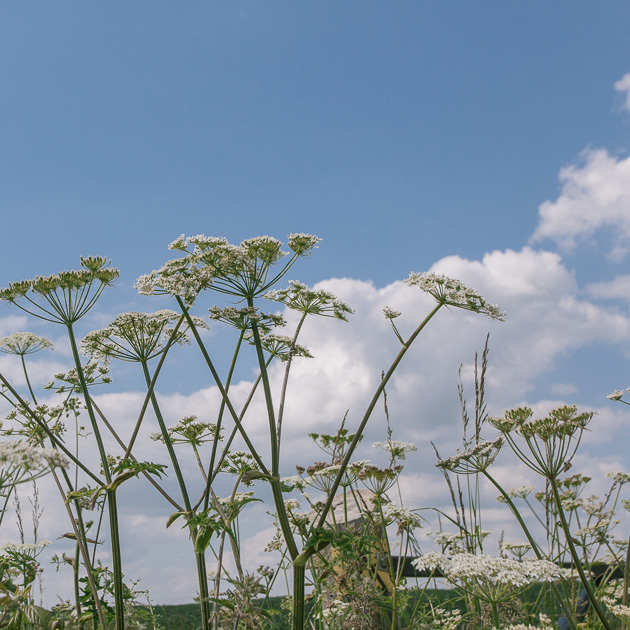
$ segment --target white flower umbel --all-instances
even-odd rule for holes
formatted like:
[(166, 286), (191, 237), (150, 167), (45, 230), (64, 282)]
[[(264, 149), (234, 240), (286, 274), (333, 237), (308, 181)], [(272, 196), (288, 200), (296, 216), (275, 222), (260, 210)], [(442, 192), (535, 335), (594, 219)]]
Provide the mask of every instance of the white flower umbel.
[(565, 577), (566, 572), (555, 564), (547, 560), (541, 559), (526, 559), (522, 561), (497, 556), (460, 553), (450, 556), (436, 552), (429, 552), (413, 561), (414, 566), (419, 570), (431, 570), (440, 569), (450, 582), (458, 583), (472, 579), (480, 583), (485, 583), (489, 585), (508, 585), (520, 588), (536, 582), (544, 581), (549, 582), (560, 580)]
[(399, 530), (403, 529), (408, 530), (421, 528), (422, 524), (422, 520), (420, 516), (414, 512), (404, 507), (398, 506), (393, 501), (384, 506), (383, 512), (387, 522), (398, 522)]
[(389, 440), (385, 442), (374, 442), (372, 446), (375, 448), (384, 450), (390, 454), (393, 459), (398, 459), (403, 460), (406, 458), (406, 454), (410, 452), (417, 452), (417, 447), (413, 443), (396, 440)]
[(438, 461), (436, 465), (439, 468), (460, 474), (473, 474), (485, 470), (494, 462), (503, 443), (503, 438), (500, 436), (491, 441), (485, 441), (479, 442), (467, 450), (458, 453), (446, 459)]
[(34, 353), (44, 349), (52, 349), (53, 345), (51, 341), (46, 338), (38, 336), (29, 332), (16, 332), (0, 339), (0, 352), (22, 356)]
[(4, 494), (6, 489), (18, 484), (34, 480), (46, 474), (54, 467), (67, 467), (69, 463), (65, 456), (55, 449), (42, 448), (32, 446), (22, 441), (0, 441), (0, 494)]
[(467, 287), (458, 280), (434, 273), (420, 273), (412, 272), (405, 282), (408, 286), (416, 286), (433, 297), (437, 303), (486, 315), (495, 320), (503, 321), (506, 313), (494, 305), (488, 302), (476, 291)]
[[(166, 346), (167, 342), (180, 345), (189, 343), (187, 336), (187, 324), (174, 334), (174, 327), (180, 317), (176, 312), (169, 310), (161, 310), (153, 313), (129, 312), (118, 315), (107, 328), (90, 332), (82, 341), (82, 352), (94, 359), (102, 359), (106, 361), (113, 358), (125, 361), (136, 362), (148, 361), (161, 353)], [(197, 328), (208, 329), (208, 325), (200, 318), (194, 317), (193, 322)]]

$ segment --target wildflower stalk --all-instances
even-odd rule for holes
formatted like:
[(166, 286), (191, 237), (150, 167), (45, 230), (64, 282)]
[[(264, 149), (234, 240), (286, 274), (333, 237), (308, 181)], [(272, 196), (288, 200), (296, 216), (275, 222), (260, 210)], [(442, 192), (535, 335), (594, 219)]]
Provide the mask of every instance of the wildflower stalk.
[[(630, 573), (630, 537), (627, 544), (626, 555), (624, 570), (623, 582), (622, 605), (627, 607), (628, 601), (628, 592)], [(627, 626), (625, 620), (622, 620), (621, 630), (626, 630)]]
[(286, 366), (285, 368), (278, 411), (277, 426), (277, 444), (278, 454), (280, 453), (281, 443), (281, 439), (282, 423), (284, 412), (287, 388), (288, 388), (288, 380), (293, 358), (293, 353), (300, 332), (308, 313), (304, 311), (296, 327), (294, 335), (292, 339)]
[(103, 481), (91, 471), (68, 450), (63, 443), (38, 416), (12, 386), (2, 373), (0, 373), (0, 380), (14, 397), (20, 406), (43, 431), (50, 440), (52, 447), (58, 449), (93, 480), (100, 486), (103, 485)]
[[(505, 502), (509, 507), (521, 527), (522, 530), (527, 538), (532, 550), (538, 559), (544, 559), (543, 555), (525, 523), (523, 519), (511, 498), (492, 476), (488, 472), (486, 468), (480, 471), (495, 487), (501, 494)], [(552, 582), (551, 585), (558, 602), (572, 630), (577, 630), (577, 626), (573, 614), (556, 584)]]
[[(92, 591), (95, 607), (100, 625), (103, 630), (107, 628), (104, 615), (93, 573), (91, 569), (92, 565), (87, 551), (83, 527), (79, 528), (68, 503), (64, 500), (64, 505), (68, 515), (76, 540), (76, 544), (87, 570), (87, 576), (88, 582)], [(78, 587), (78, 573), (76, 573), (79, 567), (74, 567), (75, 571), (75, 594), (78, 607), (79, 603), (79, 599), (77, 591)], [(53, 477), (62, 496), (66, 495), (57, 476), (53, 470)]]
[[(216, 458), (219, 444), (219, 438), (226, 406), (224, 398), (222, 399), (219, 410), (216, 426), (215, 437), (213, 441), (212, 449), (208, 465), (207, 474), (205, 474), (206, 487), (203, 495), (204, 509), (208, 509), (211, 484), (219, 470), (223, 459), (227, 454), (232, 441), (238, 429), (235, 427), (223, 451), (223, 455), (215, 469)], [(228, 394), (238, 357), (244, 336), (244, 330), (241, 330), (235, 348), (226, 380), (225, 389)], [(247, 408), (259, 381), (257, 380), (251, 393), (241, 414), (241, 419)]]
[[(187, 515), (192, 515), (192, 508), (183, 474), (165, 423), (154, 391), (151, 385), (153, 381), (150, 374), (146, 360), (140, 360), (147, 387), (149, 388), (152, 405), (172, 464), (182, 497)], [(210, 630), (210, 608), (205, 550), (195, 550), (195, 557), (199, 587), (200, 591), (199, 595), (203, 630)], [(189, 528), (194, 543), (196, 536), (196, 528)]]
[[(387, 384), (413, 342), (444, 304), (439, 301), (407, 340), (387, 371), (383, 376), (366, 410), (353, 439), (348, 448), (319, 517), (316, 528), (322, 528), (330, 511), (335, 495), (352, 456), (361, 438), (373, 411)], [(293, 560), (294, 578), (294, 601), (292, 626), (294, 630), (300, 630), (304, 628), (305, 616), (305, 572), (306, 564), (315, 552), (319, 550), (316, 544), (307, 547)]]
[(241, 419), (235, 410), (230, 400), (212, 361), (207, 351), (185, 304), (181, 297), (175, 296), (179, 306), (186, 319), (190, 329), (215, 382), (223, 400), (242, 437), (263, 474), (269, 474), (269, 473), (242, 424)]
[[(255, 344), (265, 398), (269, 425), (271, 453), (272, 462), (270, 483), (280, 527), (282, 531), (292, 560), (298, 557), (298, 551), (285, 506), (279, 479), (279, 445), (277, 437), (277, 429), (267, 368), (263, 353), (260, 335), (256, 321), (252, 319), (252, 331)], [(248, 306), (253, 307), (253, 299), (248, 297)], [(300, 628), (303, 626), (295, 626)]]
[(111, 487), (112, 480), (109, 465), (100, 430), (92, 404), (80, 359), (72, 322), (68, 321), (66, 325), (76, 369), (82, 393), (83, 393), (86, 407), (99, 452), (105, 480), (107, 487), (106, 492), (108, 508), (109, 524), (113, 569), (115, 617), (115, 630), (124, 630), (124, 616), (123, 577), (119, 526), (116, 493), (116, 489)]
[(575, 548), (572, 535), (569, 528), (564, 512), (561, 499), (555, 478), (548, 476), (548, 480), (552, 489), (553, 496), (560, 522), (573, 563), (578, 572), (583, 587), (595, 612), (601, 621), (606, 630), (611, 630), (611, 627), (595, 596), (589, 579), (586, 575), (580, 559)]

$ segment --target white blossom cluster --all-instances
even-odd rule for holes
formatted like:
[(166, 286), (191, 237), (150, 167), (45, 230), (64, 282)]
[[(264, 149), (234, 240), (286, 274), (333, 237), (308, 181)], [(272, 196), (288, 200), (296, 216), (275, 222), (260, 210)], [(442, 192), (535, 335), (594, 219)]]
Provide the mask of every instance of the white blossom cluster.
[(374, 442), (372, 446), (375, 448), (380, 448), (391, 454), (393, 458), (404, 460), (406, 457), (406, 453), (411, 452), (417, 452), (417, 447), (413, 443), (396, 440), (389, 440), (385, 442)]
[(280, 290), (272, 290), (265, 293), (265, 298), (282, 303), (289, 308), (306, 314), (330, 317), (346, 321), (348, 315), (354, 312), (350, 307), (329, 291), (312, 289), (303, 283), (291, 280), (288, 288)]
[(420, 516), (407, 508), (396, 505), (394, 502), (390, 502), (385, 505), (383, 510), (386, 520), (392, 522), (396, 522), (403, 526), (406, 529), (416, 529), (420, 528), (422, 524), (422, 520)]
[[(102, 359), (106, 361), (112, 358), (128, 361), (139, 361), (148, 360), (159, 354), (164, 348), (167, 341), (171, 338), (175, 323), (180, 317), (176, 312), (169, 310), (160, 310), (153, 313), (133, 312), (122, 313), (115, 318), (107, 328), (93, 331), (87, 334), (82, 342), (82, 352), (94, 359)], [(188, 343), (185, 326), (173, 337), (172, 342), (181, 345)], [(208, 329), (208, 325), (201, 319), (197, 317), (192, 317), (193, 323), (197, 328)]]
[(322, 617), (324, 621), (329, 623), (343, 615), (346, 610), (350, 607), (350, 603), (344, 602), (338, 599), (334, 599), (322, 612)]
[(49, 540), (43, 540), (37, 543), (14, 543), (10, 542), (3, 545), (0, 549), (2, 551), (31, 552), (35, 552), (40, 550), (53, 543)]
[(550, 561), (542, 559), (525, 559), (521, 561), (497, 556), (460, 553), (450, 556), (437, 552), (428, 552), (412, 562), (419, 571), (440, 569), (450, 581), (459, 582), (472, 579), (492, 585), (503, 584), (520, 587), (539, 581), (555, 581), (565, 578), (566, 571)]
[(42, 470), (51, 467), (66, 467), (70, 464), (65, 456), (57, 450), (32, 446), (22, 441), (0, 441), (0, 465), (7, 465), (16, 467), (20, 467), (26, 470)]
[(237, 492), (227, 497), (219, 498), (219, 502), (223, 505), (237, 504), (249, 501), (253, 498), (255, 492), (252, 491), (248, 492)]
[(479, 442), (473, 446), (446, 459), (438, 461), (436, 465), (439, 468), (462, 474), (471, 474), (484, 470), (495, 460), (498, 453), (503, 444), (503, 438), (500, 436), (491, 441), (485, 441)]
[(430, 295), (440, 304), (484, 314), (493, 319), (502, 321), (506, 314), (499, 307), (488, 302), (476, 291), (467, 287), (458, 280), (434, 273), (421, 273), (412, 272), (405, 282), (408, 286), (416, 286)]
[[(457, 630), (460, 626), (462, 619), (462, 613), (458, 610), (454, 610), (450, 611), (440, 607), (432, 609), (432, 617), (430, 623), (431, 630)], [(424, 629), (430, 627), (423, 623), (420, 628)]]
[[(224, 238), (210, 237), (199, 235), (187, 238), (183, 234), (170, 244), (169, 248), (184, 252), (186, 256), (168, 261), (159, 269), (137, 279), (135, 286), (141, 295), (168, 294), (184, 298), (188, 303), (192, 303), (200, 291), (211, 287), (222, 293), (241, 296), (265, 285), (269, 268), (288, 253), (282, 250), (282, 243), (273, 237), (261, 236), (245, 240), (238, 246), (231, 244)], [(320, 239), (314, 236), (305, 234), (291, 234), (288, 238), (288, 247), (293, 253), (292, 262), (298, 256), (308, 256)]]
[[(524, 499), (535, 490), (535, 486), (531, 485), (522, 485), (516, 488), (509, 488), (506, 492), (507, 496), (511, 498), (520, 498)], [(499, 495), (495, 498), (500, 502), (506, 502), (504, 495)]]
[(630, 387), (624, 390), (616, 390), (611, 393), (607, 395), (607, 398), (611, 400), (619, 400), (623, 397), (625, 393), (630, 393)]
[(8, 354), (12, 354), (20, 356), (31, 354), (44, 349), (53, 348), (53, 343), (46, 338), (38, 336), (29, 332), (15, 332), (10, 335), (0, 339), (0, 351)]

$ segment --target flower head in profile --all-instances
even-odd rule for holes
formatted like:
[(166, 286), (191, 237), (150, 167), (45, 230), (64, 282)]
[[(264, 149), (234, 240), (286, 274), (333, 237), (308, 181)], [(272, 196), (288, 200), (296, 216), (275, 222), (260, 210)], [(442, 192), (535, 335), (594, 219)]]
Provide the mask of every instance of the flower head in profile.
[(438, 304), (459, 308), (486, 315), (492, 319), (503, 321), (506, 313), (494, 305), (488, 302), (476, 291), (467, 287), (458, 280), (434, 273), (421, 273), (412, 272), (405, 282), (408, 286), (416, 286), (433, 297)]
[[(546, 477), (556, 477), (570, 468), (572, 459), (580, 442), (582, 434), (593, 418), (593, 412), (579, 412), (577, 406), (564, 405), (553, 409), (544, 418), (534, 418), (532, 409), (527, 406), (506, 411), (502, 418), (490, 418), (489, 422), (501, 432), (517, 457), (531, 469)], [(525, 449), (516, 442), (521, 438), (526, 445)]]
[[(168, 436), (172, 443), (187, 443), (197, 447), (207, 441), (223, 439), (222, 433), (215, 423), (200, 421), (196, 415), (190, 415), (179, 420), (177, 424), (167, 429)], [(150, 436), (153, 440), (165, 443), (165, 438), (163, 434), (159, 433), (155, 433)]]
[(630, 387), (623, 390), (616, 390), (609, 394), (607, 396), (608, 399), (614, 401), (618, 401), (627, 404), (630, 404), (630, 403), (628, 403), (624, 400), (622, 400), (623, 396), (627, 393), (630, 393)]
[(0, 352), (21, 356), (34, 353), (44, 349), (53, 349), (53, 343), (45, 337), (41, 337), (29, 332), (16, 332), (0, 339)]
[(317, 248), (322, 239), (312, 235), (301, 233), (293, 233), (289, 235), (287, 244), (290, 250), (299, 256), (309, 256), (313, 249)]
[(385, 504), (383, 511), (387, 523), (397, 523), (398, 526), (397, 535), (400, 535), (403, 531), (407, 531), (420, 528), (422, 525), (422, 519), (418, 514), (404, 507), (396, 505), (393, 501)]
[(404, 460), (406, 458), (406, 454), (412, 452), (417, 452), (417, 448), (415, 444), (409, 442), (405, 442), (397, 440), (392, 440), (390, 439), (385, 442), (373, 442), (373, 448), (381, 449), (389, 453), (392, 459)]
[(271, 313), (265, 314), (255, 307), (245, 307), (241, 308), (229, 307), (222, 308), (215, 306), (209, 309), (209, 315), (211, 319), (227, 324), (241, 331), (246, 331), (252, 329), (252, 322), (256, 322), (259, 331), (263, 334), (269, 333), (275, 327), (283, 327), (286, 323), (284, 319), (281, 315)]
[[(180, 345), (187, 343), (186, 327), (177, 331), (173, 336), (175, 324), (180, 317), (174, 311), (166, 310), (161, 310), (154, 313), (128, 312), (117, 316), (107, 328), (90, 332), (83, 340), (82, 345), (83, 352), (93, 359), (102, 359), (106, 361), (115, 358), (126, 361), (148, 361), (161, 353), (169, 340)], [(199, 318), (192, 318), (196, 327), (208, 329), (208, 325)]]
[[(170, 249), (183, 252), (184, 256), (167, 262), (162, 268), (139, 278), (135, 286), (141, 294), (168, 294), (182, 298), (189, 304), (193, 303), (200, 292), (209, 289), (241, 299), (259, 296), (269, 289), (291, 266), (298, 258), (308, 255), (320, 239), (304, 234), (291, 234), (289, 238), (289, 248), (293, 255), (284, 250), (281, 241), (271, 236), (259, 236), (243, 240), (239, 245), (233, 245), (224, 238), (201, 235), (186, 237), (182, 235), (170, 244)], [(287, 260), (276, 271), (274, 267), (284, 258)]]
[[(270, 334), (265, 334), (260, 337), (261, 345), (264, 351), (268, 353), (271, 358), (276, 358), (283, 362), (285, 362), (294, 357), (313, 358), (313, 356), (307, 348), (294, 342), (293, 338), (284, 335)], [(247, 333), (244, 338), (254, 346), (255, 343), (252, 333)]]
[(68, 459), (56, 449), (45, 448), (32, 446), (23, 441), (0, 441), (0, 467), (8, 468), (10, 472), (3, 471), (0, 476), (5, 484), (10, 479), (10, 484), (27, 482), (42, 476), (55, 467), (67, 467), (69, 463)]
[(281, 290), (274, 290), (265, 294), (266, 298), (279, 302), (291, 309), (307, 314), (325, 316), (347, 321), (347, 316), (355, 312), (342, 301), (337, 299), (335, 295), (328, 291), (311, 289), (305, 284), (295, 281), (290, 281), (288, 288)]
[(460, 474), (474, 474), (487, 469), (495, 460), (504, 442), (503, 438), (500, 436), (491, 441), (480, 441), (473, 446), (446, 459), (438, 461), (436, 465), (439, 468)]
[(386, 318), (392, 320), (399, 317), (401, 314), (401, 312), (395, 310), (389, 307), (384, 307), (383, 312)]
[(0, 299), (14, 304), (26, 312), (45, 320), (59, 323), (70, 324), (74, 323), (89, 311), (105, 288), (111, 285), (119, 276), (119, 271), (110, 266), (111, 261), (103, 257), (80, 257), (81, 270), (63, 271), (55, 275), (39, 276), (34, 279), (10, 284), (7, 288), (0, 289)]

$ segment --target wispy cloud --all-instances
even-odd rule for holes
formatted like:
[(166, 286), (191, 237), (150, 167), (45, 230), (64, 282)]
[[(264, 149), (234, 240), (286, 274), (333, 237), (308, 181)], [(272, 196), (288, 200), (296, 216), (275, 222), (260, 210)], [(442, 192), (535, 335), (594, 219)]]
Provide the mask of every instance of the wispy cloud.
[(614, 85), (615, 90), (622, 93), (624, 98), (623, 106), (622, 107), (626, 110), (630, 112), (630, 73), (626, 73), (621, 79), (617, 81)]

